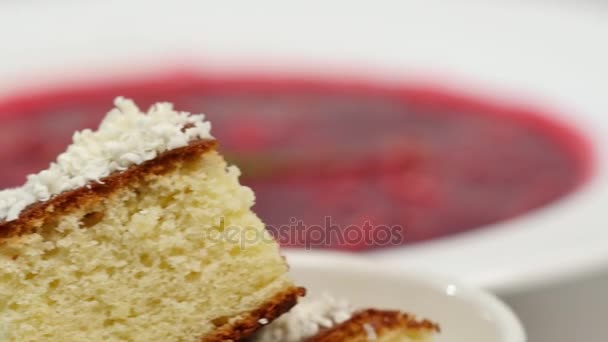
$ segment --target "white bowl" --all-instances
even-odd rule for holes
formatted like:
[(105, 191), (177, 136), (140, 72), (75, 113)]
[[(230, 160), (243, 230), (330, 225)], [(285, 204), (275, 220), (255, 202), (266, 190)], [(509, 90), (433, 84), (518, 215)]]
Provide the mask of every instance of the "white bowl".
[(291, 267), (291, 273), (298, 284), (308, 288), (308, 296), (315, 297), (327, 292), (338, 298), (346, 299), (359, 308), (371, 307), (403, 310), (437, 322), (441, 327), (441, 334), (436, 338), (437, 342), (457, 341), (478, 342), (525, 342), (526, 338), (522, 325), (510, 309), (493, 295), (478, 289), (463, 286), (451, 281), (427, 274), (411, 273), (386, 267), (378, 263), (373, 263), (357, 257), (344, 254), (312, 251), (288, 251), (286, 255)]
[[(445, 87), (501, 101), (529, 103), (534, 107), (544, 109), (579, 128), (593, 143), (597, 162), (592, 179), (576, 193), (555, 204), (512, 220), (496, 223), (493, 227), (408, 247), (374, 251), (366, 256), (406, 271), (414, 268), (430, 269), (501, 294), (509, 294), (532, 290), (604, 270), (608, 264), (606, 205), (608, 201), (608, 101), (606, 94), (608, 75), (608, 44), (601, 44), (608, 35), (608, 12), (603, 10), (600, 3), (575, 6), (549, 1), (508, 2), (403, 0), (399, 1), (358, 2), (342, 0), (298, 3), (278, 0), (260, 0), (238, 4), (206, 0), (176, 0), (152, 6), (145, 0), (110, 0), (97, 2), (56, 0), (51, 2), (35, 1), (0, 1), (0, 35), (3, 45), (0, 67), (0, 100), (32, 91), (93, 80), (119, 80), (144, 77), (179, 68), (214, 70), (223, 73), (296, 71), (340, 75), (344, 73), (380, 81), (413, 81), (418, 77)], [(133, 24), (135, 15), (145, 9), (141, 24)]]

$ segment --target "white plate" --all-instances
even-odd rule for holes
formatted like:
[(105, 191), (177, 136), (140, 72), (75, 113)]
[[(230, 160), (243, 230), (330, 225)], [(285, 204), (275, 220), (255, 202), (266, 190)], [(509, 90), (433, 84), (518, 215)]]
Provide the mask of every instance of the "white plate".
[(286, 254), (291, 267), (291, 273), (298, 284), (307, 287), (309, 296), (313, 297), (328, 293), (337, 298), (346, 299), (358, 308), (367, 308), (371, 307), (403, 310), (431, 319), (440, 324), (442, 332), (436, 339), (437, 342), (459, 341), (474, 342), (524, 342), (526, 338), (522, 326), (509, 308), (495, 297), (483, 291), (463, 286), (451, 281), (425, 274), (402, 272), (341, 254), (316, 252), (309, 251)]
[(268, 70), (286, 69), (293, 71), (292, 65), (305, 66), (304, 71), (363, 74), (383, 80), (424, 77), (454, 88), (500, 99), (519, 100), (551, 109), (583, 130), (595, 145), (598, 162), (593, 180), (578, 193), (544, 210), (468, 234), (407, 248), (369, 253), (370, 257), (403, 270), (429, 269), (456, 277), (463, 281), (505, 293), (563, 280), (597, 270), (608, 264), (608, 223), (605, 206), (608, 201), (608, 54), (608, 12), (588, 2), (584, 5), (547, 1), (514, 2), (502, 1), (416, 1), (412, 0), (365, 2), (343, 1), (318, 1), (294, 2), (274, 0), (235, 3), (231, 2), (179, 0), (161, 3), (138, 0), (111, 0), (100, 2), (57, 0), (52, 2), (32, 1), (0, 2), (0, 99), (19, 88), (47, 87), (57, 82), (106, 78), (114, 79), (145, 74), (164, 68), (186, 65), (227, 70), (231, 72), (262, 68)]

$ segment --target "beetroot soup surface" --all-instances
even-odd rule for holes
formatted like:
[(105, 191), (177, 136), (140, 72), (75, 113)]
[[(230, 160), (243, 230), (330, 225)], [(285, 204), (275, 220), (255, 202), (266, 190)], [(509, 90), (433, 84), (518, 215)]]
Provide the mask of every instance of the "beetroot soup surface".
[(0, 187), (17, 186), (24, 182), (26, 174), (45, 168), (69, 144), (73, 130), (96, 127), (116, 95), (134, 98), (143, 110), (156, 101), (173, 101), (177, 109), (206, 114), (228, 160), (239, 165), (243, 172), (242, 182), (256, 191), (256, 211), (285, 246), (359, 250), (409, 244), (467, 231), (519, 215), (552, 202), (572, 191), (584, 178), (588, 170), (587, 150), (584, 141), (573, 131), (524, 108), (489, 103), (430, 88), (407, 85), (400, 87), (358, 82), (317, 81), (282, 78), (208, 78), (189, 75), (179, 75), (151, 80), (80, 87), (12, 98), (0, 104)]

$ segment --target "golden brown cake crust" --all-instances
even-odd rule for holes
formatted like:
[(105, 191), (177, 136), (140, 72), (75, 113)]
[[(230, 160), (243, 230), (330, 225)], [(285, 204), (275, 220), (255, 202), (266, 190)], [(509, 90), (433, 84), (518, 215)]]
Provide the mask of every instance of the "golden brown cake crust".
[[(297, 287), (292, 287), (275, 295), (276, 296), (259, 308), (244, 315), (244, 317), (236, 322), (231, 323), (227, 323), (221, 326), (214, 332), (201, 338), (201, 342), (221, 342), (240, 341), (249, 337), (259, 329), (271, 322), (290, 309), (297, 304), (298, 298), (304, 296), (306, 292), (305, 288)], [(261, 324), (259, 319), (265, 319), (269, 321), (265, 324)]]
[(369, 309), (355, 313), (348, 321), (321, 332), (307, 341), (310, 342), (333, 342), (356, 341), (368, 341), (368, 333), (365, 328), (365, 324), (371, 326), (379, 337), (383, 334), (396, 329), (402, 329), (414, 334), (417, 332), (424, 333), (429, 333), (440, 332), (439, 325), (427, 320), (417, 320), (414, 316), (396, 311), (385, 311), (373, 309)]
[(84, 206), (100, 202), (110, 194), (122, 188), (143, 180), (150, 175), (159, 175), (171, 171), (179, 163), (192, 159), (216, 148), (217, 144), (216, 140), (197, 140), (186, 146), (170, 150), (160, 154), (155, 158), (138, 165), (134, 165), (122, 172), (116, 172), (102, 179), (102, 183), (91, 182), (86, 186), (64, 192), (44, 202), (35, 203), (22, 211), (18, 219), (6, 222), (0, 222), (0, 241), (34, 232), (37, 228), (41, 227), (46, 223), (63, 214)]

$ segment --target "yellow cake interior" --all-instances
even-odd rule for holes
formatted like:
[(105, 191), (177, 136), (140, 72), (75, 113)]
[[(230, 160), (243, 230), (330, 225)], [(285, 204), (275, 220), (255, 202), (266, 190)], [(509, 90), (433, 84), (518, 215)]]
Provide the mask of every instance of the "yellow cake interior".
[(97, 202), (84, 205), (38, 228), (36, 232), (0, 242), (0, 341), (196, 341), (223, 325), (260, 306), (275, 294), (293, 285), (285, 275), (287, 268), (278, 251), (278, 247), (265, 230), (263, 224), (250, 209), (255, 201), (250, 189), (239, 184), (237, 168), (227, 165), (218, 153), (210, 151), (193, 160), (178, 162), (174, 170), (161, 175), (148, 175), (138, 181), (124, 186)]

